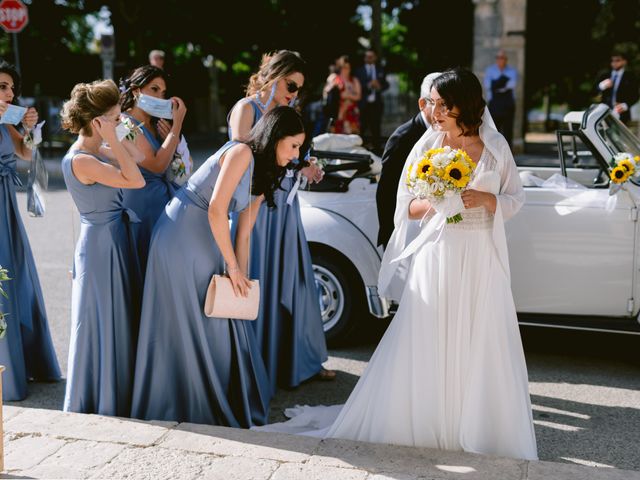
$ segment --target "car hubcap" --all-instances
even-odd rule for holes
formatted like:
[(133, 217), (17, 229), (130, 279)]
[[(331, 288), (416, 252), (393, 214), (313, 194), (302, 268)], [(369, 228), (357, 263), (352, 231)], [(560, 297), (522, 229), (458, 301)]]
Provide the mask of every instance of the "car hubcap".
[(329, 270), (321, 266), (313, 265), (314, 275), (318, 291), (319, 301), (323, 324), (324, 331), (326, 332), (335, 327), (342, 315), (344, 308), (344, 292), (340, 283), (334, 274)]

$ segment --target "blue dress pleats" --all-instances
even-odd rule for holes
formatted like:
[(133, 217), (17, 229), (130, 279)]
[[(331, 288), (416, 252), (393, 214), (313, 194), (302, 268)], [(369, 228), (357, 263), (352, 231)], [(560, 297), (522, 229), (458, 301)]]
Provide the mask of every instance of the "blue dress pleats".
[[(287, 205), (287, 198), (295, 183), (295, 177), (286, 177), (274, 197), (276, 208), (270, 208), (263, 202), (252, 234), (251, 263), (251, 276), (261, 281), (261, 301), (258, 319), (253, 324), (274, 393), (278, 385), (289, 388), (294, 387), (317, 374), (328, 357), (317, 289), (314, 278), (311, 257), (301, 219), (299, 200), (296, 195), (291, 205)], [(254, 110), (254, 126), (262, 116), (262, 112), (253, 100), (248, 99)]]
[[(267, 420), (271, 394), (268, 380), (251, 321), (211, 318), (205, 317), (203, 309), (207, 288), (212, 275), (224, 272), (224, 260), (212, 234), (208, 219), (208, 205), (220, 171), (219, 158), (236, 142), (229, 142), (203, 164), (169, 203), (157, 222), (151, 239), (138, 346), (132, 410), (132, 416), (137, 418), (243, 427), (264, 424)], [(248, 168), (234, 194), (228, 210), (238, 212), (249, 204), (250, 172)]]
[(59, 380), (61, 375), (48, 324), (42, 292), (34, 260), (27, 236), (18, 209), (15, 187), (21, 184), (16, 171), (16, 161), (14, 146), (8, 128), (4, 125), (0, 125), (0, 265), (8, 270), (10, 280), (2, 283), (8, 298), (0, 297), (0, 310), (6, 314), (7, 331), (5, 338), (0, 339), (0, 364), (5, 366), (6, 370), (2, 375), (3, 388), (2, 395), (4, 401), (16, 401), (24, 399), (27, 395), (27, 379), (48, 380)]
[(142, 277), (135, 246), (137, 217), (134, 212), (125, 208), (122, 202), (122, 190), (97, 183), (86, 186), (76, 178), (72, 170), (72, 159), (79, 151), (70, 150), (62, 159), (62, 168), (66, 185), (80, 213), (81, 225), (80, 234), (76, 245), (73, 274), (71, 332), (66, 392), (64, 403), (64, 411), (124, 416), (130, 413), (136, 341), (142, 289)]
[[(151, 234), (156, 221), (164, 210), (165, 206), (175, 193), (175, 185), (169, 181), (166, 172), (155, 173), (143, 167), (139, 167), (146, 183), (142, 189), (123, 189), (123, 203), (125, 207), (134, 211), (140, 220), (139, 224), (136, 229), (137, 235), (136, 241), (139, 257), (139, 261), (144, 275), (145, 270)], [(131, 116), (127, 115), (136, 125), (141, 125), (141, 131), (153, 149), (154, 153), (161, 147), (161, 143), (146, 126)]]

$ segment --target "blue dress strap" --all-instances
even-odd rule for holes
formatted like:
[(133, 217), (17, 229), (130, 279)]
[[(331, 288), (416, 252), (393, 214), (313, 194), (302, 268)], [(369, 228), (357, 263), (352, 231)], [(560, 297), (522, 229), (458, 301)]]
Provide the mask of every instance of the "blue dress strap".
[(254, 116), (251, 127), (253, 127), (264, 114), (258, 105), (253, 97), (245, 97), (237, 102), (230, 110), (227, 116), (228, 133), (228, 137), (231, 141), (232, 137), (232, 131), (230, 125), (229, 125), (231, 114), (233, 111), (239, 104), (248, 103), (253, 107)]

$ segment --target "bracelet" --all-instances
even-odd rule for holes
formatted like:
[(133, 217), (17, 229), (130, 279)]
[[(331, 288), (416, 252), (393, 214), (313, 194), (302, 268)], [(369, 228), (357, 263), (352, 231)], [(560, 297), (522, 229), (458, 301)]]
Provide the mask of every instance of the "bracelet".
[(228, 274), (238, 272), (240, 270), (239, 267), (231, 268), (227, 267), (226, 269), (226, 273)]

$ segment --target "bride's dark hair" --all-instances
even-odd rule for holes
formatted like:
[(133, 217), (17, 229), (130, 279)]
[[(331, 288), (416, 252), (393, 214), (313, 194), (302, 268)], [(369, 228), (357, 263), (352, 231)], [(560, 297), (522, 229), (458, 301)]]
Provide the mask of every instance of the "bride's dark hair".
[[(293, 108), (285, 106), (278, 106), (265, 114), (251, 130), (248, 137), (242, 141), (251, 147), (254, 157), (254, 168), (252, 194), (257, 195), (264, 194), (266, 203), (270, 207), (275, 207), (274, 198), (275, 189), (279, 188), (287, 169), (278, 165), (276, 157), (276, 149), (278, 144), (283, 138), (305, 133), (304, 123), (301, 116)], [(300, 149), (301, 154), (306, 151), (308, 143), (306, 134), (305, 140)]]
[(442, 98), (448, 109), (458, 108), (460, 112), (457, 116), (452, 114), (449, 115), (456, 118), (456, 124), (463, 130), (463, 136), (468, 136), (477, 135), (482, 122), (482, 118), (486, 104), (483, 97), (482, 87), (479, 80), (470, 70), (463, 68), (455, 68), (446, 71), (434, 80), (432, 86)]

